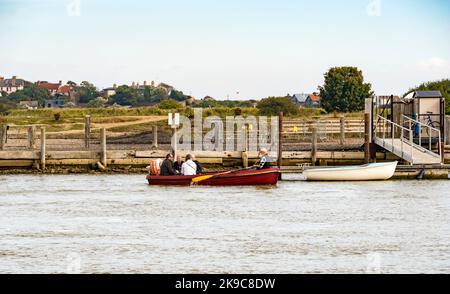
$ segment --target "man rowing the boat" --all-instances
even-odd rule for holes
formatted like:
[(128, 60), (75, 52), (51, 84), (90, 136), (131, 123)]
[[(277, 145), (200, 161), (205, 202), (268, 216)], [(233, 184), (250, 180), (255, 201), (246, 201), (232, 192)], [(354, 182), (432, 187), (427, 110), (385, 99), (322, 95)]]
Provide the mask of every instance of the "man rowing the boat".
[(269, 155), (269, 151), (265, 148), (262, 148), (259, 152), (258, 157), (259, 155), (260, 159), (254, 166), (255, 167), (258, 169), (267, 169), (271, 168), (271, 165), (272, 159)]

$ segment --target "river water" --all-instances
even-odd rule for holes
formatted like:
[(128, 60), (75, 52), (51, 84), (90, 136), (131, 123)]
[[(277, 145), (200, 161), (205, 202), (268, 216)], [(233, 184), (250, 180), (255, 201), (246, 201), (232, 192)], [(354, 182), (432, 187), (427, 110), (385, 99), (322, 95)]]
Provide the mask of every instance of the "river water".
[(147, 186), (142, 175), (75, 175), (41, 176), (0, 176), (0, 273), (450, 273), (450, 181), (400, 181), (353, 183), (309, 183), (301, 181), (284, 181), (272, 188), (249, 187), (217, 188), (199, 187), (183, 188)]

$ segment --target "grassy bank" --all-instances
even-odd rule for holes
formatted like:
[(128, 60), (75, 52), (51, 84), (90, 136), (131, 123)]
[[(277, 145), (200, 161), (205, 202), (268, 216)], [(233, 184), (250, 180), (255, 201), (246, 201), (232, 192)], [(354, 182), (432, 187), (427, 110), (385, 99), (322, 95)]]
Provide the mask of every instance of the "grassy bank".
[[(104, 128), (113, 133), (138, 133), (150, 130), (153, 124), (165, 125), (167, 114), (171, 112), (177, 112), (188, 117), (193, 118), (194, 114), (194, 109), (188, 107), (183, 109), (175, 110), (168, 110), (155, 107), (143, 107), (126, 109), (122, 108), (100, 109), (78, 108), (70, 109), (61, 109), (13, 110), (6, 116), (0, 116), (0, 124), (7, 124), (19, 126), (32, 125), (45, 126), (49, 132), (63, 132), (68, 133), (79, 132), (83, 132), (85, 119), (85, 115), (90, 115), (93, 131)], [(216, 116), (223, 118), (230, 116), (259, 116), (259, 110), (255, 108), (238, 108), (219, 107), (213, 108), (203, 109), (203, 117)], [(297, 115), (288, 117), (285, 119), (305, 119), (305, 120), (338, 118), (341, 114), (337, 113), (325, 114), (323, 110), (319, 109), (308, 109), (300, 109)], [(362, 118), (362, 113), (353, 113), (344, 115), (350, 119)]]

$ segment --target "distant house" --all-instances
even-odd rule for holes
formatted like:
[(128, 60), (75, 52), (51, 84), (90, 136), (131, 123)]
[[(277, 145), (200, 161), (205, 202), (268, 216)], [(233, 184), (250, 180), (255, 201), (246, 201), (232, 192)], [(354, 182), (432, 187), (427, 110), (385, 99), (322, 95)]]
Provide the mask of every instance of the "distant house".
[(102, 98), (103, 97), (108, 98), (116, 94), (117, 87), (115, 83), (113, 86), (113, 87), (106, 88), (101, 91)]
[(294, 94), (291, 98), (291, 99), (297, 106), (304, 107), (307, 99), (308, 98), (308, 94), (300, 93), (302, 94)]
[(62, 96), (71, 97), (73, 93), (73, 86), (67, 84), (65, 85), (62, 84), (62, 81), (59, 81), (59, 83), (50, 83), (46, 81), (41, 81), (37, 82), (37, 84), (40, 88), (48, 90), (51, 96)]
[(165, 89), (166, 89), (168, 95), (170, 96), (171, 92), (175, 89), (173, 86), (163, 83), (161, 83), (157, 86)]
[(47, 108), (63, 108), (65, 105), (65, 99), (60, 97), (57, 98), (46, 100), (45, 101), (44, 107)]
[(19, 104), (21, 107), (28, 109), (37, 109), (39, 105), (38, 102), (39, 101), (30, 100), (32, 101), (20, 101)]
[(10, 79), (4, 79), (4, 77), (0, 77), (0, 96), (2, 92), (6, 92), (8, 96), (10, 93), (15, 93), (16, 91), (23, 90), (25, 85), (25, 80), (21, 79), (17, 79), (17, 78), (18, 77), (14, 76)]
[(317, 94), (319, 93), (315, 93), (308, 95), (305, 102), (305, 107), (312, 108), (319, 108), (321, 105), (321, 97)]

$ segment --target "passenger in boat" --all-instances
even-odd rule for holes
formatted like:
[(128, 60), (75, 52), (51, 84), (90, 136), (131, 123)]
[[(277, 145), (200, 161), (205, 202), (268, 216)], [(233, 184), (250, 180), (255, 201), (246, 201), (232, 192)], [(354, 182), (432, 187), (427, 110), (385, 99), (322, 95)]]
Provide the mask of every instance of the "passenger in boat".
[(186, 160), (183, 164), (181, 170), (182, 175), (189, 176), (193, 175), (197, 175), (197, 166), (194, 161), (193, 163), (192, 156), (193, 155), (187, 154), (185, 160)]
[(259, 169), (266, 169), (271, 168), (271, 164), (272, 160), (267, 149), (266, 148), (262, 148), (259, 152), (260, 159), (255, 165), (256, 168)]
[(181, 174), (182, 164), (183, 166), (184, 161), (183, 161), (181, 156), (179, 155), (177, 155), (176, 160), (174, 164), (174, 170), (175, 170), (177, 174)]
[(169, 176), (177, 174), (173, 167), (173, 158), (174, 160), (173, 154), (167, 154), (166, 158), (163, 162), (161, 166), (160, 173), (161, 176)]
[(197, 168), (196, 170), (196, 174), (202, 174), (203, 172), (203, 170), (201, 164), (200, 165), (199, 161), (196, 160), (196, 157), (193, 153), (192, 157), (192, 161), (196, 164)]

